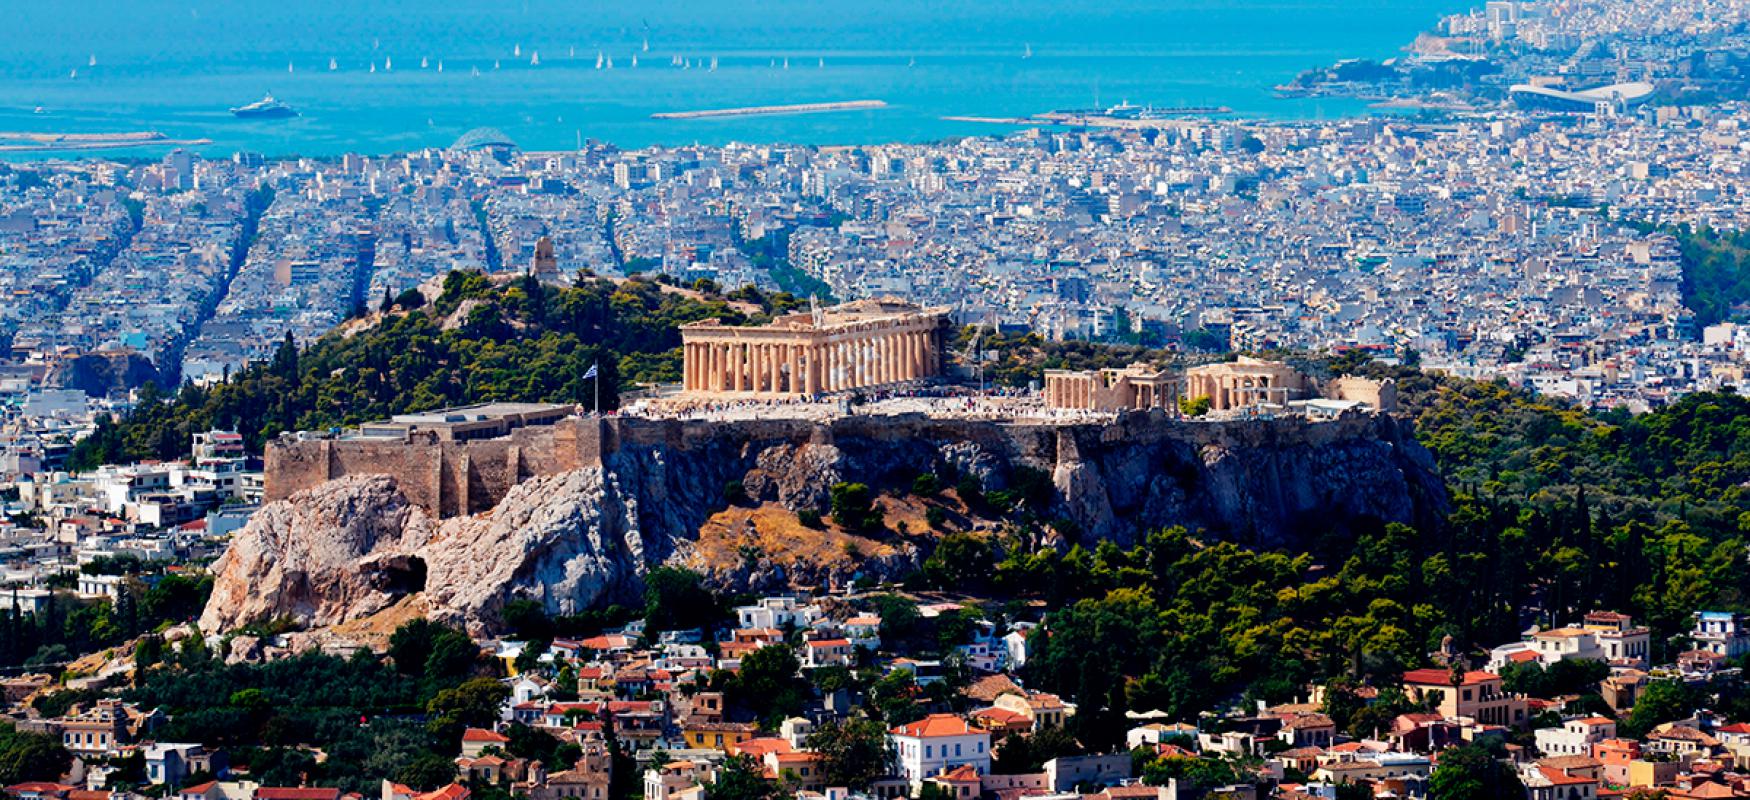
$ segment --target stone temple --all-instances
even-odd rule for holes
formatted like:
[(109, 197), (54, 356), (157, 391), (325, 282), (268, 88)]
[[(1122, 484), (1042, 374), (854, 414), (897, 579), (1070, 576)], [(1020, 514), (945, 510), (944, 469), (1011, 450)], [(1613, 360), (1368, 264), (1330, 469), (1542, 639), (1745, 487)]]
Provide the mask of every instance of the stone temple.
[(715, 319), (682, 325), (684, 389), (689, 396), (753, 397), (807, 396), (934, 379), (943, 373), (943, 339), (948, 323), (949, 308), (922, 308), (893, 298), (865, 300), (779, 317), (768, 325), (757, 327), (732, 326)]

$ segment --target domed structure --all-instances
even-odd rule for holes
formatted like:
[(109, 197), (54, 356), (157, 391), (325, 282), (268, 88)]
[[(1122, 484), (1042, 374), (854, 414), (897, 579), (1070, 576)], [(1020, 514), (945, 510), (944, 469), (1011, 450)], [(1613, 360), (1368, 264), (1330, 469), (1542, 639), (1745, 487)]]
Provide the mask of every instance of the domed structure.
[(487, 127), (481, 127), (469, 131), (457, 139), (450, 148), (457, 150), (512, 149), (517, 147), (516, 143), (503, 132), (495, 128)]

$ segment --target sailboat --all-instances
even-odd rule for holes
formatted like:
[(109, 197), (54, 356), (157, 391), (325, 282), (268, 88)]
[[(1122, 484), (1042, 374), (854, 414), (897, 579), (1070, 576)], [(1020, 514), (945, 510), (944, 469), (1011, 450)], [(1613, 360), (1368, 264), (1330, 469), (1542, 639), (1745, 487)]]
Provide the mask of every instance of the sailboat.
[(787, 57), (784, 59), (783, 68), (787, 71), (790, 67), (790, 63)]
[(493, 65), (493, 69), (496, 70), (500, 69), (500, 62), (496, 58)]
[(715, 72), (718, 67), (718, 57), (713, 56), (710, 63), (710, 71)]
[(437, 72), (442, 73), (444, 69), (442, 60), (440, 60), (437, 65)]
[(374, 61), (370, 63), (369, 72), (373, 74), (377, 72), (377, 68)]
[(604, 68), (605, 58), (603, 53), (598, 50), (595, 68), (599, 70)]
[(429, 62), (426, 57), (422, 57), (420, 64), (420, 69), (425, 69), (429, 66)]
[(819, 69), (824, 69), (824, 59), (823, 57), (819, 59), (817, 67)]
[(386, 56), (385, 60), (384, 69), (385, 72), (392, 71), (392, 62), (390, 58)]
[(77, 68), (70, 70), (70, 75), (69, 77), (73, 79), (77, 79), (78, 75)]
[(538, 51), (532, 51), (530, 63), (531, 66), (540, 66), (540, 61)]
[(287, 70), (289, 74), (295, 74), (295, 67), (293, 62), (288, 62)]
[(480, 76), (480, 71), (477, 66), (471, 68), (471, 74), (474, 78)]
[(606, 69), (611, 70), (614, 68), (613, 61), (612, 57), (608, 57), (606, 61)]
[(91, 54), (88, 60), (88, 67), (97, 67), (97, 61), (95, 55)]
[(513, 46), (513, 56), (521, 58), (521, 52), (520, 43)]
[(1033, 52), (1030, 43), (1025, 45), (1023, 59), (1029, 59), (1033, 57)]
[(331, 71), (336, 71), (338, 67), (336, 59), (331, 58), (328, 63), (328, 69)]
[(642, 52), (648, 52), (650, 48), (649, 40), (647, 36), (643, 38), (642, 45)]
[(631, 68), (638, 68), (638, 56), (635, 52), (631, 57)]
[(576, 58), (575, 46), (571, 46), (568, 51), (568, 58)]

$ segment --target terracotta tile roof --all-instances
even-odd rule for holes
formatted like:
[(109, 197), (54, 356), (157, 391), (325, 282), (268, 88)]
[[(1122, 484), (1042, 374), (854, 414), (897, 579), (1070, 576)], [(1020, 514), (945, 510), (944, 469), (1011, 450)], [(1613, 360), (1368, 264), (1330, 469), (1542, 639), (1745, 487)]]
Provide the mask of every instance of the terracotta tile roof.
[(462, 742), (508, 743), (508, 737), (490, 730), (475, 728), (467, 728), (462, 736)]
[(254, 795), (255, 800), (338, 800), (341, 791), (337, 788), (313, 787), (260, 787), (255, 790)]
[(983, 733), (960, 716), (949, 714), (932, 714), (921, 720), (892, 728), (890, 734), (916, 738), (930, 738)]
[(415, 800), (467, 800), (471, 795), (471, 791), (466, 787), (453, 782), (435, 791), (417, 795)]
[[(1420, 669), (1404, 672), (1402, 679), (1404, 684), (1452, 686), (1450, 671), (1441, 669)], [(1464, 674), (1461, 685), (1474, 685), (1486, 682), (1501, 680), (1498, 675), (1484, 671), (1469, 671)]]

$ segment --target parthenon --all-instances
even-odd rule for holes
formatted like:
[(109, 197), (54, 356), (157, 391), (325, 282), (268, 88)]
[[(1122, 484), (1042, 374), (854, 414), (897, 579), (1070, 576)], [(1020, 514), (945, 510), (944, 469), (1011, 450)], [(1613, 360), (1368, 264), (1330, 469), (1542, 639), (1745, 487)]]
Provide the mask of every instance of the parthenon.
[(682, 325), (684, 390), (691, 395), (782, 396), (812, 395), (923, 380), (942, 374), (942, 334), (947, 324), (948, 308), (923, 308), (893, 299), (860, 301), (808, 312), (782, 316), (763, 327), (730, 326), (715, 319)]

